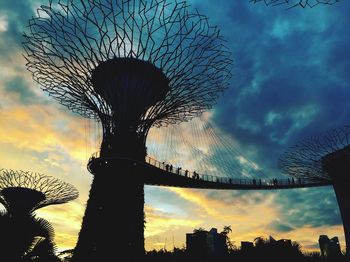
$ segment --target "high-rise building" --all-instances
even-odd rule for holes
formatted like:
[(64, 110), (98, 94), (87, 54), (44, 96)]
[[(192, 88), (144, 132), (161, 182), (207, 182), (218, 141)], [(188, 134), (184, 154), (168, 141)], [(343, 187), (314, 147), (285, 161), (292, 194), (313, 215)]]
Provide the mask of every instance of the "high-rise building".
[(205, 255), (216, 256), (221, 256), (227, 254), (228, 248), (227, 250), (226, 237), (224, 234), (218, 233), (216, 228), (213, 228), (209, 231), (202, 230), (192, 233), (186, 233), (186, 249), (189, 255), (201, 256)]

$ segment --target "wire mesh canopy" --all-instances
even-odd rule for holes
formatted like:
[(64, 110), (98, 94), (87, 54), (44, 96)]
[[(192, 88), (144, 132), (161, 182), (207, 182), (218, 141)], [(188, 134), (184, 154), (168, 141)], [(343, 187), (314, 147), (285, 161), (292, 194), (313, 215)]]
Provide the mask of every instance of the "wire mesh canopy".
[(79, 194), (75, 187), (58, 179), (48, 176), (42, 174), (25, 171), (9, 170), (1, 170), (0, 179), (0, 202), (7, 208), (13, 209), (33, 211), (42, 207), (50, 205), (66, 203), (77, 198)]
[[(160, 126), (185, 121), (200, 114), (211, 107), (221, 91), (228, 87), (231, 76), (231, 55), (217, 28), (210, 25), (207, 17), (196, 12), (191, 12), (186, 2), (162, 0), (152, 1), (113, 0), (87, 1), (66, 0), (66, 1), (50, 1), (49, 5), (38, 8), (38, 16), (30, 19), (28, 31), (24, 34), (25, 40), (24, 44), (28, 70), (32, 72), (34, 80), (38, 82), (46, 92), (73, 111), (87, 118), (113, 118), (115, 114), (119, 114), (102, 93), (97, 91), (92, 80), (93, 71), (105, 61), (122, 58), (130, 58), (147, 62), (158, 68), (167, 79), (169, 85), (164, 98), (154, 101), (154, 104), (148, 106), (139, 119), (139, 125), (156, 126)], [(120, 74), (119, 70), (115, 69), (115, 73)]]
[(332, 5), (338, 2), (340, 2), (340, 0), (251, 0), (249, 1), (255, 4), (255, 3), (262, 2), (266, 4), (264, 5), (271, 6), (285, 5), (288, 8), (298, 7), (307, 8), (307, 7), (312, 8), (319, 5)]
[(328, 169), (323, 165), (325, 164), (324, 160), (330, 157), (334, 157), (334, 153), (340, 152), (344, 153), (348, 152), (348, 158), (350, 161), (350, 152), (349, 148), (350, 142), (350, 126), (344, 126), (344, 127), (332, 130), (322, 134), (303, 139), (297, 144), (289, 148), (279, 159), (279, 166), (283, 172), (294, 177), (300, 178), (311, 181), (331, 181), (332, 179)]

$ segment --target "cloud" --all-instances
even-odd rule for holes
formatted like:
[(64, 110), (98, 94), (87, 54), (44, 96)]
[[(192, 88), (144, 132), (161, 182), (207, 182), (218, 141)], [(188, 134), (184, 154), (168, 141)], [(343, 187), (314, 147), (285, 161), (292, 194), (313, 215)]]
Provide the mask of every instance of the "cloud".
[(5, 90), (10, 93), (14, 93), (18, 95), (21, 103), (23, 104), (27, 104), (28, 102), (32, 102), (37, 96), (28, 88), (28, 84), (23, 80), (25, 79), (18, 77), (16, 77), (12, 79), (5, 84)]
[(273, 220), (267, 227), (267, 229), (269, 229), (273, 232), (289, 232), (295, 229), (291, 226), (284, 223), (279, 220)]
[(1, 15), (0, 18), (0, 32), (6, 32), (8, 28), (8, 23), (7, 19), (5, 15)]
[[(72, 159), (81, 160), (86, 160), (86, 152), (84, 152), (86, 145), (85, 137), (87, 136), (84, 126), (84, 120), (80, 118), (66, 114), (57, 110), (54, 106), (34, 105), (19, 105), (17, 106), (4, 109), (0, 111), (1, 126), (0, 133), (1, 143), (6, 143), (13, 144), (20, 149), (31, 150), (37, 153), (51, 152), (60, 150), (69, 155)], [(53, 158), (46, 161), (54, 161)]]
[(147, 250), (156, 249), (160, 249), (167, 245), (165, 239), (169, 239), (169, 243), (173, 239), (174, 243), (173, 244), (178, 247), (182, 246), (185, 240), (185, 236), (186, 232), (192, 232), (193, 229), (198, 227), (204, 222), (200, 219), (190, 219), (186, 217), (180, 217), (176, 214), (167, 212), (166, 213), (158, 209), (158, 208), (146, 205), (145, 207), (146, 219), (147, 220), (145, 234), (145, 246)]
[[(265, 8), (242, 1), (217, 0), (214, 5), (212, 1), (188, 0), (192, 6), (210, 17), (210, 23), (219, 25), (232, 50), (235, 62), (233, 73), (232, 88), (226, 91), (208, 117), (230, 140), (239, 151), (244, 153), (244, 158), (237, 158), (244, 164), (248, 158), (269, 177), (280, 177), (276, 167), (277, 157), (298, 138), (347, 123), (350, 106), (347, 100), (350, 94), (349, 81), (350, 62), (348, 48), (350, 41), (350, 18), (347, 13), (350, 4), (347, 0), (329, 8), (324, 7), (311, 10), (294, 10), (290, 12), (277, 8)], [(53, 222), (56, 229), (56, 239), (61, 249), (74, 247), (91, 180), (86, 168), (86, 160), (98, 145), (95, 127), (58, 106), (56, 101), (49, 99), (31, 79), (30, 74), (26, 71), (21, 46), (23, 30), (38, 5), (47, 1), (6, 1), (0, 1), (0, 114), (0, 167), (38, 171), (59, 177), (77, 186), (81, 194), (79, 200), (66, 205), (43, 209), (40, 214)], [(225, 225), (232, 225), (233, 232), (230, 236), (238, 245), (241, 240), (252, 241), (255, 237), (272, 235), (277, 238), (288, 238), (299, 241), (306, 248), (316, 248), (319, 234), (338, 235), (344, 244), (344, 239), (340, 216), (333, 190), (327, 189), (314, 189), (268, 192), (246, 191), (208, 191), (146, 187), (146, 212), (147, 216), (146, 245), (148, 249), (171, 244), (173, 237), (175, 245), (180, 246), (185, 242), (185, 234), (197, 227), (216, 227), (220, 230)], [(173, 145), (166, 139), (173, 134), (166, 132), (153, 138), (158, 143), (164, 143), (157, 151), (166, 160), (191, 169), (222, 170), (220, 164), (231, 158), (219, 152), (214, 153), (205, 130), (199, 126), (197, 135), (192, 129), (185, 130), (185, 139), (192, 141), (196, 139), (204, 141), (199, 149), (218, 159), (212, 162), (192, 155), (193, 151), (179, 140), (175, 141), (180, 144), (177, 155), (164, 155)]]
[(74, 247), (78, 238), (78, 234), (80, 230), (82, 217), (84, 212), (84, 205), (82, 205), (77, 201), (73, 201), (68, 203), (60, 205), (55, 205), (43, 208), (37, 211), (36, 212), (37, 216), (47, 219), (53, 226), (55, 230), (55, 241), (60, 250), (70, 249)]

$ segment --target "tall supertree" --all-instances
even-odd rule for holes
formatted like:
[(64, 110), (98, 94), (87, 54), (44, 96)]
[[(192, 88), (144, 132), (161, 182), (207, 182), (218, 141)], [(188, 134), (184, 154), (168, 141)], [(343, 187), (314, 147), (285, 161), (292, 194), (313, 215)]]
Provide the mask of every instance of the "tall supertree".
[(54, 231), (50, 223), (44, 219), (35, 217), (34, 211), (38, 209), (46, 206), (65, 203), (78, 197), (78, 192), (73, 186), (52, 177), (37, 173), (9, 170), (0, 170), (0, 203), (4, 206), (6, 211), (0, 213), (0, 228), (1, 234), (0, 238), (1, 256), (6, 258), (6, 261), (20, 261), (28, 259), (32, 256), (47, 261), (55, 260), (54, 248), (55, 246), (53, 241)]
[(255, 3), (262, 2), (267, 6), (274, 6), (285, 5), (288, 9), (291, 8), (297, 7), (306, 8), (312, 8), (319, 5), (332, 5), (338, 2), (340, 2), (340, 0), (251, 0), (249, 1), (255, 4)]
[(28, 30), (24, 35), (28, 71), (32, 72), (33, 77), (49, 94), (71, 110), (85, 117), (96, 119), (102, 124), (103, 134), (99, 158), (89, 167), (94, 176), (79, 238), (75, 251), (74, 259), (81, 261), (93, 258), (110, 259), (115, 253), (117, 247), (119, 252), (130, 253), (135, 257), (144, 253), (144, 215), (143, 211), (144, 201), (143, 174), (137, 171), (136, 162), (131, 164), (130, 160), (144, 161), (146, 153), (146, 138), (151, 127), (159, 127), (186, 121), (199, 115), (213, 105), (219, 93), (228, 87), (231, 76), (231, 55), (217, 28), (210, 25), (207, 17), (196, 12), (192, 12), (185, 1), (157, 0), (121, 0), (79, 1), (67, 0), (38, 8), (38, 16), (30, 20)]
[(302, 179), (306, 181), (317, 182), (327, 181), (332, 183), (335, 191), (341, 214), (344, 228), (347, 251), (349, 255), (350, 243), (350, 169), (350, 126), (346, 126), (342, 128), (335, 129), (320, 135), (307, 138), (301, 141), (296, 145), (288, 149), (281, 157), (279, 161), (279, 166), (285, 173), (298, 179)]

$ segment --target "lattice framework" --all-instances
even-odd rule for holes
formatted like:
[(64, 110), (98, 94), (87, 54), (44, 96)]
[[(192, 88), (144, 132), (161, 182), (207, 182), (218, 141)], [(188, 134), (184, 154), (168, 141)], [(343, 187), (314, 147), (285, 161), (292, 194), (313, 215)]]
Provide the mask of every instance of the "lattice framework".
[(0, 196), (1, 200), (6, 202), (1, 193), (2, 190), (9, 188), (25, 188), (34, 190), (42, 193), (45, 195), (45, 199), (41, 201), (35, 206), (33, 210), (35, 210), (45, 206), (64, 203), (68, 202), (77, 198), (79, 194), (76, 188), (72, 185), (53, 177), (38, 173), (26, 171), (16, 170), (10, 170), (2, 169), (0, 172)]
[(297, 144), (289, 148), (279, 159), (279, 166), (283, 172), (297, 178), (299, 178), (311, 181), (331, 181), (332, 179), (328, 173), (327, 170), (322, 167), (322, 158), (344, 148), (345, 147), (350, 145), (350, 126), (345, 126), (341, 128), (332, 130), (319, 135), (309, 137), (302, 140)]

